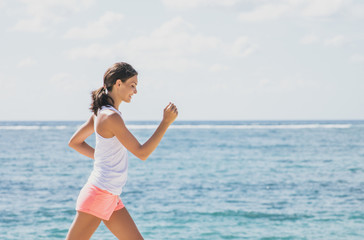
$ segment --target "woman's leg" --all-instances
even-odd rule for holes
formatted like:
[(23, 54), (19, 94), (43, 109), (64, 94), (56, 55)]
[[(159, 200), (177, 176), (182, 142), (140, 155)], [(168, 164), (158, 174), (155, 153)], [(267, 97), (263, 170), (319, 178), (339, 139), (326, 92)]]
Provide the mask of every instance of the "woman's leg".
[(77, 211), (76, 217), (75, 218), (71, 226), (67, 235), (66, 240), (89, 240), (98, 227), (101, 221), (101, 219), (97, 217), (87, 213)]
[(119, 210), (115, 211), (114, 211), (112, 215), (108, 221), (104, 220), (103, 222), (114, 235), (120, 240), (142, 240), (143, 238), (138, 229), (136, 225), (131, 217), (125, 207)]

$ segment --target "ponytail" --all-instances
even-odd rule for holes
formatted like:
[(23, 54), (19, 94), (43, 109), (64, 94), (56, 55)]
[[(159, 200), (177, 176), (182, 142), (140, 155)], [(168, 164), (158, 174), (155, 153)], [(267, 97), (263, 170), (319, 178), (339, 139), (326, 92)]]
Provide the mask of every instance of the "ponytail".
[(90, 109), (96, 116), (98, 111), (103, 106), (111, 106), (114, 104), (114, 100), (106, 93), (106, 87), (100, 87), (99, 89), (92, 91), (91, 96), (91, 97), (92, 100)]
[(126, 82), (130, 78), (138, 74), (136, 70), (129, 64), (124, 62), (119, 62), (114, 64), (109, 68), (107, 70), (104, 75), (104, 86), (96, 90), (92, 91), (91, 96), (92, 100), (90, 109), (96, 116), (99, 109), (103, 106), (114, 106), (114, 101), (108, 93), (112, 91), (113, 87), (117, 80), (121, 80), (122, 82)]

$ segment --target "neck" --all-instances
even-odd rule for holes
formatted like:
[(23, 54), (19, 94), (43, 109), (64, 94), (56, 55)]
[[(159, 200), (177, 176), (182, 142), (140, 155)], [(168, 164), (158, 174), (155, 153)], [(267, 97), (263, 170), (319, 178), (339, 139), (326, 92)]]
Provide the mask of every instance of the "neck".
[(122, 102), (121, 99), (120, 99), (115, 95), (117, 94), (114, 94), (111, 92), (108, 93), (109, 95), (114, 101), (113, 107), (118, 110), (121, 103)]
[(113, 105), (115, 109), (117, 109), (118, 110), (121, 103), (121, 101), (117, 102), (118, 101), (114, 101), (114, 105)]

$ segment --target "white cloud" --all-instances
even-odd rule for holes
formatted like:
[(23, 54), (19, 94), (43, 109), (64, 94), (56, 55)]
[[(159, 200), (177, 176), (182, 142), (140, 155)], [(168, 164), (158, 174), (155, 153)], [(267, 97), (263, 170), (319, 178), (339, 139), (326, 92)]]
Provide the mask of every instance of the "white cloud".
[(171, 34), (177, 34), (181, 32), (184, 32), (192, 30), (194, 27), (193, 25), (188, 22), (186, 22), (183, 18), (179, 17), (176, 17), (166, 22), (160, 26), (160, 27), (153, 31), (153, 35), (157, 36), (161, 36), (161, 37), (170, 35)]
[(325, 46), (338, 47), (344, 44), (347, 40), (343, 35), (339, 35), (329, 38), (327, 38), (324, 42), (324, 44)]
[(214, 65), (210, 66), (209, 70), (212, 72), (222, 72), (227, 71), (231, 68), (230, 67), (222, 64), (212, 64)]
[(88, 26), (84, 27), (74, 27), (69, 30), (64, 36), (64, 38), (69, 39), (89, 39), (102, 38), (107, 36), (110, 34), (111, 30), (110, 28), (114, 26), (115, 24), (116, 23), (123, 19), (123, 15), (121, 14), (116, 13), (112, 12), (107, 12), (96, 21), (89, 24)]
[(149, 50), (154, 49), (155, 51), (163, 53), (167, 55), (176, 56), (196, 54), (216, 48), (220, 44), (220, 40), (218, 38), (210, 36), (206, 36), (202, 34), (195, 31), (193, 25), (187, 22), (179, 17), (177, 17), (165, 23), (153, 32), (148, 36), (144, 36), (136, 38), (129, 42), (129, 47), (135, 51), (140, 48), (143, 50)]
[(251, 54), (257, 50), (258, 49), (258, 45), (252, 42), (248, 39), (248, 37), (243, 36), (236, 39), (231, 46), (228, 46), (226, 52), (227, 53), (233, 56), (244, 57), (245, 57)]
[(264, 79), (260, 79), (258, 82), (258, 86), (260, 87), (263, 87), (271, 85), (273, 82), (272, 80), (267, 78), (262, 78)]
[[(239, 37), (231, 43), (224, 43), (219, 37), (204, 35), (198, 32), (193, 25), (179, 17), (177, 17), (166, 22), (149, 34), (136, 37), (129, 40), (120, 41), (113, 44), (104, 45), (102, 44), (94, 44), (87, 46), (72, 49), (66, 53), (71, 59), (86, 58), (97, 58), (102, 59), (119, 58), (128, 59), (145, 68), (152, 69), (166, 69), (180, 71), (191, 68), (205, 66), (205, 62), (201, 61), (203, 54), (226, 55), (230, 57), (245, 57), (256, 51), (258, 47), (246, 37)], [(214, 66), (210, 71), (223, 70), (221, 67)]]
[(343, 45), (347, 43), (349, 40), (348, 38), (342, 35), (338, 35), (330, 37), (326, 37), (325, 39), (321, 38), (314, 34), (309, 34), (305, 36), (300, 40), (301, 45), (302, 44), (306, 44), (305, 45), (316, 43), (323, 45), (327, 47), (338, 47)]
[(239, 15), (238, 18), (241, 21), (246, 21), (250, 22), (259, 21), (269, 20), (278, 18), (290, 11), (291, 8), (292, 7), (286, 4), (265, 4), (261, 6), (260, 6), (252, 11), (248, 12), (244, 12)]
[(91, 44), (91, 45), (84, 47), (74, 48), (69, 51), (68, 51), (67, 55), (72, 59), (85, 58), (96, 58), (100, 59), (109, 58), (113, 55), (114, 52), (120, 50), (117, 45), (107, 45), (107, 46), (100, 44)]
[(0, 0), (0, 9), (6, 6), (6, 4), (5, 0)]
[(350, 57), (350, 61), (354, 63), (363, 63), (364, 61), (364, 55), (359, 54), (355, 54)]
[(46, 21), (45, 18), (43, 18), (39, 16), (35, 16), (27, 19), (23, 19), (19, 20), (13, 28), (13, 30), (19, 31), (32, 32), (43, 32), (47, 29), (44, 23)]
[(36, 65), (38, 62), (34, 59), (30, 57), (28, 57), (23, 59), (18, 63), (17, 67), (18, 66), (20, 68), (26, 67), (30, 67)]
[(350, 15), (356, 18), (362, 18), (360, 19), (364, 18), (364, 4), (362, 3), (360, 4), (353, 4), (350, 9), (349, 12), (350, 10)]
[(336, 13), (340, 10), (343, 5), (345, 1), (343, 0), (309, 0), (303, 10), (302, 13), (303, 16), (312, 17), (321, 17), (330, 16)]
[(314, 34), (309, 34), (305, 36), (300, 40), (300, 43), (305, 45), (310, 44), (316, 43), (320, 40), (318, 36)]
[(96, 0), (82, 0), (78, 1), (68, 0), (46, 0), (48, 1), (40, 0), (22, 0), (23, 4), (25, 7), (25, 11), (20, 14), (25, 17), (19, 20), (12, 29), (17, 31), (36, 32), (43, 32), (47, 30), (51, 25), (58, 23), (65, 20), (68, 14), (74, 13), (84, 9), (92, 5)]
[(162, 0), (163, 4), (168, 7), (173, 8), (192, 8), (210, 6), (232, 6), (239, 2), (239, 0)]
[[(140, 66), (150, 69), (165, 69), (181, 71), (190, 68), (200, 67), (206, 64), (200, 60), (204, 54), (227, 55), (230, 57), (245, 57), (251, 54), (257, 50), (258, 46), (251, 41), (246, 37), (239, 37), (231, 43), (224, 43), (219, 37), (204, 35), (198, 32), (193, 25), (179, 17), (177, 17), (166, 22), (149, 34), (136, 37), (129, 40), (120, 41), (113, 44), (104, 45), (102, 44), (94, 44), (87, 46), (72, 49), (66, 53), (71, 59), (86, 58), (97, 58), (102, 59), (119, 58), (128, 59), (136, 63)], [(219, 67), (215, 66), (209, 70), (216, 71)], [(224, 70), (220, 66), (219, 71)]]
[(68, 52), (68, 56), (73, 59), (81, 58), (85, 57), (90, 58), (108, 58), (117, 56), (134, 60), (148, 68), (165, 68), (177, 70), (181, 70), (199, 65), (197, 61), (191, 57), (202, 53), (217, 49), (221, 42), (218, 38), (201, 34), (193, 31), (193, 27), (190, 23), (186, 22), (181, 18), (177, 17), (165, 23), (148, 35), (140, 36), (126, 41), (122, 41), (109, 45), (93, 44), (89, 46), (73, 49)]
[(251, 87), (255, 90), (253, 91), (268, 92), (287, 92), (296, 90), (301, 89), (319, 89), (320, 85), (316, 82), (312, 80), (302, 79), (304, 78), (297, 76), (295, 76), (291, 78), (284, 78), (276, 79), (266, 78), (258, 79), (256, 80), (256, 84)]
[(360, 16), (363, 11), (363, 7), (357, 4), (355, 6), (352, 1), (338, 0), (279, 0), (272, 3), (266, 3), (270, 1), (262, 1), (254, 2), (256, 7), (249, 11), (241, 12), (238, 18), (240, 21), (253, 22), (270, 20), (277, 19), (284, 17), (302, 17), (306, 18), (325, 17), (329, 17), (339, 13), (348, 13), (353, 16)]
[(72, 75), (68, 73), (62, 72), (63, 73), (58, 73), (54, 75), (49, 79), (49, 83), (59, 91), (67, 93), (78, 91), (81, 89), (83, 89), (84, 83), (83, 84), (83, 79), (77, 78), (77, 79)]
[[(9, 102), (9, 97), (13, 97), (17, 95), (15, 93), (14, 95), (14, 90), (16, 90), (19, 86), (20, 79), (16, 79), (16, 78), (15, 74), (7, 75), (2, 72), (0, 72), (0, 85), (3, 90), (1, 94), (0, 95), (0, 101), (5, 102)], [(6, 112), (3, 113), (6, 114)]]

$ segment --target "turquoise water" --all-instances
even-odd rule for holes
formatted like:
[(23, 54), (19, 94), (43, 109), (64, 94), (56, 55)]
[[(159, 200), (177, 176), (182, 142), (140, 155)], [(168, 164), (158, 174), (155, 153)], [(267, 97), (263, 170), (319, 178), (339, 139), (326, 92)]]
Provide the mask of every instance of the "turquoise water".
[[(145, 163), (130, 154), (128, 181), (121, 196), (125, 204), (145, 239), (330, 239), (364, 239), (364, 121), (263, 121), (192, 122), (182, 121), (173, 124), (157, 149)], [(64, 239), (75, 214), (74, 208), (77, 196), (92, 170), (92, 160), (82, 156), (67, 146), (68, 141), (81, 122), (0, 122), (0, 239)], [(157, 122), (127, 122), (130, 131), (142, 142), (146, 141), (157, 126)], [(116, 239), (102, 223), (91, 239)], [(94, 146), (94, 135), (86, 141)]]

